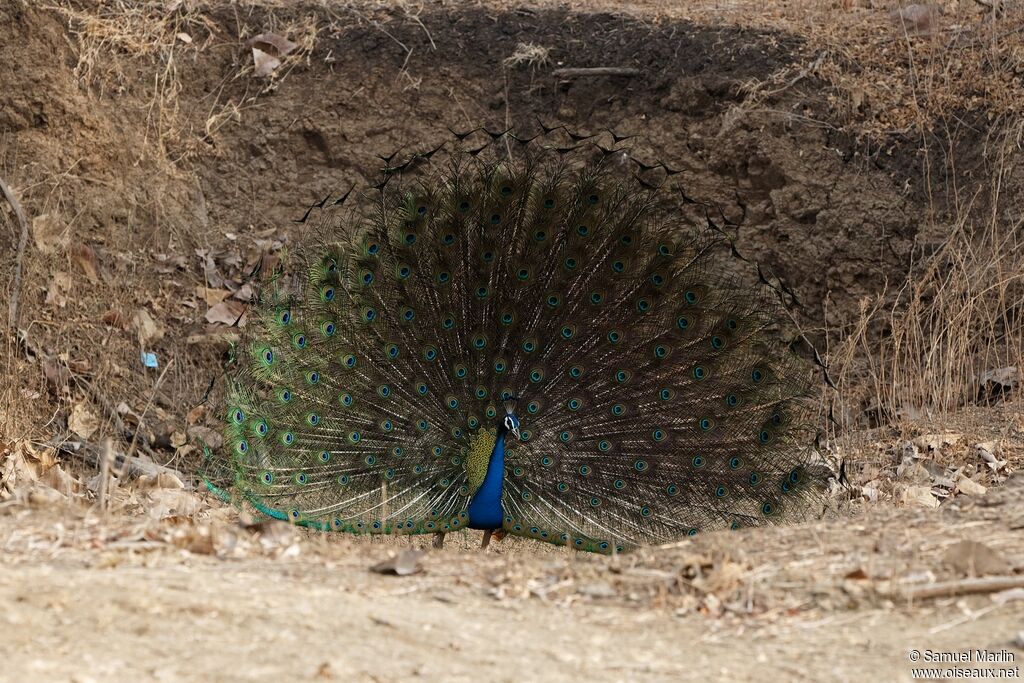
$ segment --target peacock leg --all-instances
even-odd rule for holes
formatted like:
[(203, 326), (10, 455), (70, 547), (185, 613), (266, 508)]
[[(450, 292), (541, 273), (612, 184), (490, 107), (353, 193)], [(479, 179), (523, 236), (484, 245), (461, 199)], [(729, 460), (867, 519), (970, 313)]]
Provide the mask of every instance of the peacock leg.
[(434, 534), (433, 546), (435, 549), (439, 549), (443, 548), (445, 533), (443, 532), (438, 532)]
[(482, 541), (481, 550), (485, 550), (488, 546), (492, 536), (493, 531), (489, 529), (484, 531), (484, 533)]

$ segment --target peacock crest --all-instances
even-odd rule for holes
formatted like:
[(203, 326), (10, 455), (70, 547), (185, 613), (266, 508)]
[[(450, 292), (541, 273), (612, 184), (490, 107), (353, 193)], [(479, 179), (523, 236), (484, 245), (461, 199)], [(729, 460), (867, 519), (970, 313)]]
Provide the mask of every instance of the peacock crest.
[(579, 164), (563, 149), (528, 143), (519, 159), (503, 156), (509, 137), (494, 136), (483, 149), (451, 153), (446, 164), (419, 154), (403, 169), (389, 169), (380, 185), (356, 207), (321, 205), (316, 236), (262, 287), (229, 381), (226, 442), (230, 451), (212, 458), (231, 474), (237, 495), (268, 515), (315, 528), (363, 533), (437, 533), (477, 526), (601, 553), (665, 541), (711, 529), (763, 524), (803, 514), (815, 491), (808, 463), (815, 431), (807, 425), (808, 370), (775, 337), (778, 308), (769, 295), (724, 276), (713, 255), (720, 241), (684, 222), (669, 196), (634, 179), (606, 152)]

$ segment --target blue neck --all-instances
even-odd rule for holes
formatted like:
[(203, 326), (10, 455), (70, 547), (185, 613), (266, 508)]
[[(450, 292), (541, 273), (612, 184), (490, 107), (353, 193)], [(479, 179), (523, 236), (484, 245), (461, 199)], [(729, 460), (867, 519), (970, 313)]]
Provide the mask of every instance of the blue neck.
[(504, 516), (502, 505), (502, 499), (504, 472), (506, 430), (502, 427), (498, 430), (497, 437), (489, 462), (484, 481), (471, 500), (469, 505), (468, 512), (470, 520), (469, 527), (475, 529), (494, 530), (502, 527)]

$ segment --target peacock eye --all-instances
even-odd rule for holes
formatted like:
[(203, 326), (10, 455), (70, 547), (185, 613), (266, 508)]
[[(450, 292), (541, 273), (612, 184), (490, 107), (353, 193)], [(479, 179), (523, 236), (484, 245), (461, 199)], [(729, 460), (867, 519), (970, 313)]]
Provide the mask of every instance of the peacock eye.
[[(613, 552), (689, 536), (720, 526), (785, 520), (817, 490), (826, 468), (805, 467), (814, 416), (812, 368), (789, 350), (784, 307), (746, 280), (732, 282), (729, 265), (716, 262), (724, 244), (668, 220), (669, 197), (644, 188), (645, 180), (559, 160), (573, 148), (535, 147), (500, 161), (505, 134), (488, 133), (491, 141), (473, 152), (457, 144), (438, 157), (462, 156), (464, 163), (438, 164), (429, 173), (395, 174), (390, 160), (378, 193), (352, 195), (365, 205), (331, 219), (326, 231), (292, 256), (275, 258), (267, 287), (247, 297), (252, 327), (229, 352), (229, 380), (217, 412), (225, 422), (223, 454), (204, 448), (204, 457), (223, 457), (225, 480), (258, 497), (256, 512), (311, 528), (359, 533), (444, 533), (473, 526), (507, 531), (589, 552)], [(469, 505), (489, 474), (486, 496), (503, 504)], [(487, 453), (502, 452), (506, 460), (491, 473)], [(588, 139), (558, 128), (576, 142)], [(678, 172), (658, 167), (658, 177)]]

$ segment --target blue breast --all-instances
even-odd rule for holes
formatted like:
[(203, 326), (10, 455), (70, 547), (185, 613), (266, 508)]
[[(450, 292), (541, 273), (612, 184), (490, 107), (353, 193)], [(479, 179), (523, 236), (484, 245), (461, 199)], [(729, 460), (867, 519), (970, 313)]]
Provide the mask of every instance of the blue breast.
[(489, 461), (488, 468), (484, 481), (471, 500), (468, 508), (469, 522), (469, 527), (474, 529), (491, 530), (501, 528), (504, 518), (502, 503), (504, 472), (505, 440), (505, 433), (503, 429), (499, 433)]

